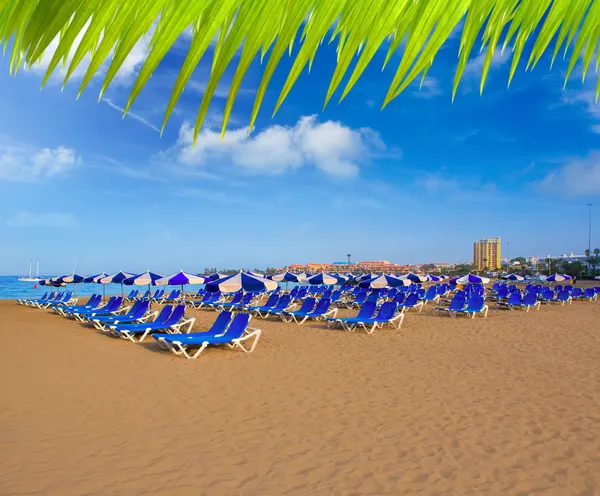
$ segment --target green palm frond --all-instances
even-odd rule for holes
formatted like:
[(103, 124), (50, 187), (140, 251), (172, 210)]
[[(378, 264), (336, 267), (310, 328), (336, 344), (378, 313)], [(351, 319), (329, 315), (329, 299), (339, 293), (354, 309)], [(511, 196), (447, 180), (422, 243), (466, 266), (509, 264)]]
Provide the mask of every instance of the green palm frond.
[[(340, 101), (346, 97), (382, 45), (389, 44), (384, 66), (390, 65), (392, 53), (402, 50), (400, 61), (383, 101), (383, 108), (417, 78), (423, 81), (441, 47), (462, 25), (457, 67), (453, 88), (453, 98), (476, 43), (481, 43), (480, 51), (485, 54), (480, 87), (482, 92), (496, 50), (512, 50), (509, 85), (525, 52), (527, 69), (534, 68), (552, 45), (552, 64), (559, 55), (569, 60), (565, 82), (570, 78), (577, 63), (581, 62), (583, 79), (591, 69), (597, 73), (600, 30), (600, 0), (0, 0), (0, 37), (5, 51), (12, 45), (10, 69), (13, 74), (23, 65), (27, 67), (37, 64), (50, 45), (59, 41), (44, 78), (43, 85), (59, 66), (63, 67), (65, 85), (86, 56), (91, 61), (80, 85), (80, 94), (106, 62), (110, 60), (100, 91), (102, 96), (137, 43), (144, 37), (150, 37), (149, 54), (135, 81), (125, 111), (129, 109), (161, 61), (184, 31), (191, 34), (189, 49), (172, 91), (163, 122), (163, 129), (195, 68), (206, 54), (212, 54), (211, 74), (201, 103), (195, 128), (195, 137), (199, 133), (218, 83), (235, 58), (237, 63), (224, 113), (222, 129), (224, 133), (235, 100), (246, 72), (257, 55), (266, 62), (250, 119), (250, 130), (255, 121), (274, 71), (286, 53), (298, 45), (292, 66), (275, 107), (275, 112), (279, 109), (303, 70), (310, 67), (322, 42), (337, 42), (337, 61), (325, 99), (326, 106), (353, 67), (341, 92)], [(596, 97), (600, 92), (600, 78)]]

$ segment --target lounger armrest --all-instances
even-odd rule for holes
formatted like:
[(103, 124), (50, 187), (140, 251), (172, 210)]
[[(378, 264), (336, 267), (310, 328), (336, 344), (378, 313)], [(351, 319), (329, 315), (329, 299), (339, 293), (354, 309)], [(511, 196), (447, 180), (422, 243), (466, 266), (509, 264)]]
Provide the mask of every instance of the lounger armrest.
[(138, 320), (142, 323), (147, 322), (151, 319), (153, 320), (157, 317), (159, 312), (157, 311), (151, 311), (153, 312), (148, 312), (140, 319)]
[(114, 314), (118, 315), (121, 314), (125, 314), (129, 312), (131, 308), (131, 306), (126, 306), (114, 312)]
[[(192, 318), (185, 319), (179, 323), (172, 326), (171, 329), (178, 333), (182, 333), (181, 334), (185, 333), (189, 333), (192, 331), (196, 318), (194, 317), (190, 317)], [(182, 329), (187, 327), (184, 333)]]

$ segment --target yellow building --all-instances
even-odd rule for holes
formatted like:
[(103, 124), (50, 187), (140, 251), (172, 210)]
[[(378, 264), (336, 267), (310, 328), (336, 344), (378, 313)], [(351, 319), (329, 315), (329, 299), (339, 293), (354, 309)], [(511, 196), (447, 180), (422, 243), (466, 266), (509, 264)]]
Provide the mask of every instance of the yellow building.
[(501, 238), (487, 238), (475, 242), (473, 248), (473, 263), (476, 270), (495, 270), (501, 268)]

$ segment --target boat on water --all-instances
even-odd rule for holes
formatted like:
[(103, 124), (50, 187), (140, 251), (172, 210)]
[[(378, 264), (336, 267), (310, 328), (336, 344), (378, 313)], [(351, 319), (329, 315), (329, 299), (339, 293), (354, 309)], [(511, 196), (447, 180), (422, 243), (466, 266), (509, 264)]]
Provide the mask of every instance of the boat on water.
[(32, 263), (30, 260), (29, 271), (29, 275), (18, 279), (21, 282), (38, 282), (42, 280), (39, 276), (39, 258), (37, 261), (36, 273), (35, 278), (32, 274)]

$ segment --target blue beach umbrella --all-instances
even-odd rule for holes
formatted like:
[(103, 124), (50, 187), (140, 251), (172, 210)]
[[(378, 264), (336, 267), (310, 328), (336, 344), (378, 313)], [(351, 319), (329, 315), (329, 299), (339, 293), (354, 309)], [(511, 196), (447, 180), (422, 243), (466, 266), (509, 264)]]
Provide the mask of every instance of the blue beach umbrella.
[(124, 280), (128, 278), (133, 276), (133, 274), (121, 271), (114, 274), (112, 274), (100, 279), (98, 282), (101, 284), (110, 284), (112, 283), (117, 284), (121, 284), (122, 297), (123, 295), (123, 286)]
[(428, 276), (424, 275), (418, 275), (413, 273), (409, 273), (409, 274), (401, 276), (399, 277), (402, 279), (407, 279), (413, 282), (418, 283), (427, 282), (428, 280)]
[(508, 274), (510, 275), (502, 276), (503, 278), (504, 279), (512, 281), (523, 281), (524, 279), (524, 277), (516, 274)]
[(357, 280), (360, 282), (372, 279), (374, 279), (380, 276), (380, 274), (370, 273), (366, 274), (364, 274), (359, 276)]
[(163, 277), (155, 281), (155, 285), (162, 285), (181, 286), (182, 297), (183, 295), (184, 285), (195, 284), (204, 284), (206, 280), (204, 277), (195, 275), (180, 271), (180, 272)]
[(207, 291), (215, 292), (219, 291), (227, 293), (231, 293), (242, 290), (242, 309), (243, 307), (244, 292), (255, 292), (270, 291), (274, 290), (278, 287), (278, 283), (275, 281), (242, 272), (225, 277), (221, 279), (207, 283), (206, 286)]
[[(100, 280), (108, 276), (105, 272), (91, 276), (89, 276), (84, 278), (83, 283), (93, 283), (100, 284)], [(102, 285), (103, 291), (103, 301), (105, 297), (105, 289), (106, 285), (104, 284)]]
[(485, 277), (477, 276), (470, 273), (466, 275), (458, 278), (453, 279), (456, 284), (464, 285), (469, 284), (486, 284), (490, 282), (490, 279)]
[(338, 284), (338, 279), (332, 275), (324, 272), (316, 274), (305, 279), (304, 278), (302, 282), (306, 284), (315, 285), (323, 284), (330, 285)]
[(431, 282), (439, 282), (443, 280), (443, 276), (433, 275), (434, 274), (429, 274), (428, 277)]
[(388, 287), (395, 287), (408, 286), (413, 283), (408, 279), (402, 279), (393, 275), (382, 275), (377, 277), (363, 281), (359, 282), (359, 287), (377, 289)]
[(85, 278), (81, 276), (74, 273), (71, 275), (66, 275), (59, 278), (59, 282), (67, 284), (72, 283), (75, 296), (76, 296), (76, 284), (82, 283), (83, 282)]
[[(143, 286), (148, 286), (148, 291), (150, 291), (150, 285), (156, 285), (156, 282), (164, 276), (147, 271), (145, 272), (132, 276), (123, 280), (123, 284), (130, 286), (130, 285)], [(149, 298), (150, 306), (153, 299)]]
[(203, 276), (204, 277), (206, 282), (211, 282), (228, 277), (227, 275), (219, 273), (214, 273), (214, 274)]
[(300, 282), (300, 280), (297, 275), (287, 271), (282, 273), (271, 276), (270, 279), (277, 282), (285, 282), (286, 284), (286, 290), (287, 292), (289, 282)]
[(561, 282), (571, 280), (571, 277), (565, 274), (560, 274), (556, 273), (546, 278), (547, 283), (548, 282)]

